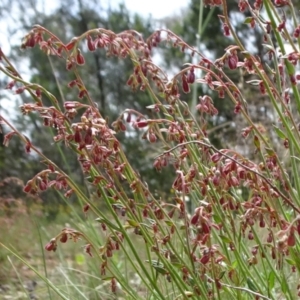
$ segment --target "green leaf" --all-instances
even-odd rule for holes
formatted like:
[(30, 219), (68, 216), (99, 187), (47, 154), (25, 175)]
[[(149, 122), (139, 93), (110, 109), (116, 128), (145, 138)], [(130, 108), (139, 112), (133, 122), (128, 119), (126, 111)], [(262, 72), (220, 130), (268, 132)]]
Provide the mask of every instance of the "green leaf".
[(260, 140), (259, 139), (255, 134), (254, 139), (254, 144), (257, 149), (260, 149)]
[(276, 134), (277, 132), (278, 137), (282, 139), (286, 139), (287, 138), (283, 131), (277, 127), (275, 126), (273, 126), (275, 130)]
[[(159, 273), (164, 275), (167, 274), (167, 270), (164, 268), (164, 264), (158, 261), (154, 260), (152, 260), (151, 263), (152, 267)], [(147, 259), (146, 262), (150, 263), (149, 259), (148, 261)]]
[(170, 260), (172, 265), (175, 266), (173, 265), (178, 266), (182, 266), (182, 265), (179, 260), (179, 259), (176, 255), (171, 252), (170, 255)]
[(131, 225), (133, 227), (139, 227), (139, 224), (135, 221), (131, 219), (128, 219), (127, 221), (129, 225)]
[(115, 277), (111, 276), (109, 277), (100, 278), (102, 279), (100, 280), (106, 281), (110, 281)]
[(172, 121), (174, 121), (173, 115), (172, 117), (170, 114), (164, 113), (165, 116), (167, 120)]
[(247, 278), (247, 284), (249, 289), (255, 292), (257, 291), (257, 289), (254, 284), (252, 280), (253, 279)]
[(89, 176), (85, 178), (87, 179), (87, 181), (91, 183), (94, 181), (94, 178), (90, 176)]
[(233, 261), (233, 263), (231, 264), (231, 268), (236, 269), (236, 268), (238, 265), (238, 261), (237, 260)]
[(228, 243), (228, 244), (232, 242), (229, 238), (223, 235), (218, 236), (221, 238), (223, 242)]
[(217, 214), (213, 214), (213, 216), (212, 216), (215, 223), (222, 223), (223, 221)]
[(222, 279), (226, 272), (227, 271), (222, 271), (221, 273), (220, 271), (219, 280), (221, 280)]
[(268, 284), (269, 290), (272, 290), (274, 288), (275, 282), (275, 272), (273, 271), (271, 271), (268, 278)]
[(285, 279), (286, 278), (281, 278), (283, 279), (281, 283), (281, 289), (283, 294), (287, 294), (286, 293), (288, 289), (287, 283)]
[(248, 17), (244, 20), (244, 24), (248, 24), (252, 22), (251, 21), (253, 20), (253, 17)]
[(296, 264), (296, 262), (294, 260), (287, 258), (285, 259), (288, 264), (292, 266), (295, 266)]
[(266, 147), (265, 149), (268, 155), (271, 157), (275, 155), (275, 151), (273, 149)]

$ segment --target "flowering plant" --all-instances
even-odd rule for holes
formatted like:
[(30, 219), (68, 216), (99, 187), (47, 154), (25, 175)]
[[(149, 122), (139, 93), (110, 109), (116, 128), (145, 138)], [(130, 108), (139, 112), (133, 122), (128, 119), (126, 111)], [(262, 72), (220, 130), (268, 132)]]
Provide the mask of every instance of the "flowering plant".
[[(83, 202), (83, 209), (86, 214), (95, 214), (104, 236), (101, 247), (88, 233), (66, 227), (45, 246), (46, 251), (53, 251), (71, 239), (85, 241), (84, 251), (90, 256), (98, 259), (100, 277), (111, 280), (111, 294), (137, 299), (146, 294), (149, 299), (181, 299), (202, 297), (206, 299), (244, 299), (244, 292), (250, 299), (294, 299), (300, 293), (298, 284), (300, 265), (298, 236), (300, 232), (300, 182), (298, 174), (300, 147), (299, 123), (300, 97), (297, 85), (300, 76), (295, 71), (300, 57), (298, 49), (300, 29), (292, 2), (285, 1), (256, 0), (252, 5), (246, 0), (240, 0), (238, 6), (241, 12), (247, 11), (250, 15), (244, 22), (252, 27), (257, 26), (264, 35), (266, 52), (269, 58), (269, 63), (263, 61), (245, 48), (232, 25), (225, 0), (206, 0), (205, 5), (222, 7), (223, 13), (219, 18), (225, 35), (231, 38), (233, 44), (224, 50), (224, 55), (213, 62), (195, 48), (187, 44), (177, 35), (166, 29), (157, 30), (145, 41), (139, 33), (132, 30), (117, 33), (101, 28), (89, 30), (66, 44), (42, 26), (35, 25), (23, 41), (22, 48), (40, 47), (45, 54), (65, 59), (66, 67), (76, 77), (67, 86), (78, 91), (78, 101), (61, 102), (42, 86), (24, 80), (4, 54), (0, 52), (0, 70), (13, 80), (6, 87), (18, 93), (29, 92), (34, 102), (21, 105), (22, 114), (37, 113), (45, 125), (55, 128), (54, 141), (75, 152), (90, 188), (97, 193), (97, 200), (106, 206), (106, 211), (100, 210), (98, 203), (87, 196), (61, 167), (50, 160), (2, 115), (1, 122), (12, 130), (5, 137), (5, 146), (15, 134), (24, 141), (26, 152), (35, 151), (43, 160), (46, 167), (27, 183), (23, 191), (34, 195), (48, 189), (61, 190), (66, 198), (73, 194)], [(133, 71), (126, 83), (133, 90), (148, 91), (153, 101), (147, 108), (152, 112), (153, 119), (129, 107), (109, 126), (92, 99), (79, 71), (86, 63), (80, 48), (84, 43), (90, 51), (106, 51), (106, 55), (132, 59)], [(170, 164), (174, 167), (173, 196), (171, 202), (156, 198), (129, 163), (115, 133), (128, 130), (126, 123), (141, 131), (149, 143), (157, 143), (162, 149), (152, 164), (158, 171)], [(220, 149), (211, 143), (207, 131), (208, 121), (219, 113), (213, 102), (213, 94), (234, 104), (233, 114), (243, 119), (244, 128), (238, 128), (238, 134), (248, 141), (254, 157), (247, 157), (246, 152), (234, 148)], [(228, 76), (228, 71), (238, 69), (252, 78), (247, 83), (255, 88), (254, 93), (266, 96), (274, 111), (272, 118), (277, 120), (270, 135), (258, 124), (254, 122), (244, 91)], [(198, 59), (198, 63), (189, 63), (172, 78), (152, 61), (153, 50), (164, 42)], [(208, 93), (199, 96), (199, 102), (196, 106), (197, 114), (181, 98), (182, 93), (189, 93), (193, 85), (204, 84)], [(143, 285), (138, 289), (118, 267), (114, 258), (120, 251)], [(278, 6), (292, 16), (291, 31), (284, 16), (280, 16)], [(294, 51), (286, 53), (284, 40), (289, 43)], [(55, 288), (56, 293), (67, 299), (65, 292)], [(187, 198), (193, 204), (192, 212), (187, 209)], [(51, 101), (51, 106), (44, 106), (44, 97)], [(274, 44), (274, 38), (280, 49), (280, 53)], [(284, 162), (283, 155), (288, 157), (288, 163)]]

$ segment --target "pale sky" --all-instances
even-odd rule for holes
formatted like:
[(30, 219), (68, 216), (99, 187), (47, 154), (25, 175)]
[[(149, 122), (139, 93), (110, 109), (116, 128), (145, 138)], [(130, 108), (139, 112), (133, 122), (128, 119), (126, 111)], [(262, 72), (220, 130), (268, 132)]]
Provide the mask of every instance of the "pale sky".
[[(145, 1), (141, 0), (124, 0), (126, 7), (132, 12), (136, 12), (145, 17), (151, 14), (153, 18), (158, 19), (180, 13), (182, 9), (188, 7), (190, 1), (178, 0), (149, 0)], [(116, 1), (107, 1), (111, 3)], [(121, 2), (123, 1), (119, 1), (119, 3)]]

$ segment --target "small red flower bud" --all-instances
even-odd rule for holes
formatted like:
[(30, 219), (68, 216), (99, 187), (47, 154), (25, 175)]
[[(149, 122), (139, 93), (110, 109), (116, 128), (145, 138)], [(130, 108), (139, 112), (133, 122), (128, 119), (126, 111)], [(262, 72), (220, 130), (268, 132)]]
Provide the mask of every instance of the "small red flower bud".
[(207, 264), (209, 262), (210, 256), (209, 255), (205, 255), (201, 257), (200, 262), (203, 264)]
[(33, 181), (31, 180), (29, 180), (23, 189), (24, 192), (27, 193), (28, 193), (32, 190), (33, 186)]
[(80, 144), (82, 140), (81, 133), (77, 128), (74, 135), (74, 141), (79, 144)]
[(113, 294), (114, 292), (114, 295), (117, 291), (117, 283), (115, 278), (112, 278), (111, 281), (111, 288)]
[(43, 180), (39, 182), (39, 188), (41, 191), (45, 191), (47, 188), (47, 182), (44, 180)]
[(212, 180), (212, 181), (215, 187), (216, 185), (216, 187), (219, 186), (220, 182), (220, 176), (215, 175)]
[(91, 244), (87, 244), (85, 247), (85, 253), (86, 253), (90, 256), (92, 257), (93, 256), (91, 252)]
[(207, 186), (205, 185), (204, 184), (201, 188), (201, 192), (202, 196), (205, 196), (207, 193)]
[(116, 250), (120, 250), (120, 246), (119, 242), (116, 242), (115, 244), (115, 248)]
[[(247, 219), (248, 224), (251, 226), (255, 225), (254, 224), (254, 222), (253, 218), (248, 218), (250, 219)], [(252, 234), (253, 235), (252, 231), (250, 229), (249, 234)]]
[(158, 31), (155, 35), (155, 41), (157, 44), (161, 42), (161, 40), (160, 31)]
[(39, 88), (35, 91), (36, 96), (39, 98), (41, 98), (42, 92)]
[(10, 82), (6, 85), (5, 89), (12, 89), (14, 86), (16, 82), (15, 80), (14, 80)]
[(234, 113), (236, 114), (240, 113), (240, 112), (242, 108), (240, 101), (239, 103), (238, 101), (234, 109)]
[(25, 150), (27, 154), (30, 153), (31, 149), (31, 144), (29, 141), (25, 146)]
[(67, 110), (79, 107), (81, 104), (79, 102), (73, 101), (66, 101), (64, 104), (65, 109)]
[(126, 85), (127, 84), (129, 86), (131, 86), (133, 84), (134, 80), (134, 75), (131, 75), (127, 81)]
[(151, 131), (148, 135), (148, 139), (150, 143), (154, 143), (158, 140), (157, 139), (156, 135), (152, 132)]
[(124, 123), (120, 120), (118, 123), (119, 129), (124, 132), (126, 131), (126, 127)]
[(82, 55), (80, 50), (79, 49), (77, 50), (76, 61), (78, 65), (83, 65), (85, 64), (85, 60), (83, 55)]
[(211, 159), (213, 163), (217, 163), (222, 157), (223, 156), (219, 153), (214, 153), (211, 157)]
[(233, 55), (229, 55), (228, 58), (228, 67), (232, 70), (236, 69), (237, 67), (238, 60), (238, 56), (235, 54), (231, 54)]
[(225, 92), (223, 88), (219, 88), (221, 89), (218, 89), (218, 97), (221, 99), (225, 98)]
[(235, 187), (239, 185), (239, 181), (238, 181), (237, 177), (233, 176), (231, 176), (229, 180), (229, 185)]
[(244, 12), (246, 10), (247, 6), (247, 2), (244, 0), (239, 0), (239, 1), (238, 5), (240, 12)]
[(24, 92), (25, 88), (26, 87), (21, 87), (15, 90), (15, 94), (20, 94)]
[(173, 218), (175, 212), (175, 208), (171, 209), (168, 213), (168, 217), (170, 218)]
[(93, 139), (92, 135), (92, 131), (91, 128), (88, 128), (86, 132), (86, 134), (84, 140), (85, 144), (88, 145), (92, 144)]
[(287, 245), (290, 247), (291, 247), (295, 246), (296, 242), (296, 241), (295, 237), (294, 232), (291, 231), (289, 234), (287, 241)]
[(4, 145), (6, 147), (8, 147), (10, 141), (14, 134), (15, 136), (16, 132), (13, 131), (9, 133), (4, 136), (3, 146)]
[(187, 82), (191, 84), (193, 84), (195, 80), (194, 68), (191, 68), (189, 74), (188, 72)]
[(73, 67), (73, 62), (67, 59), (66, 64), (66, 68), (68, 71), (72, 69)]
[(87, 38), (87, 44), (89, 51), (93, 52), (96, 49), (95, 44), (90, 35), (88, 35)]
[(60, 238), (60, 242), (65, 243), (67, 242), (68, 238), (67, 234), (65, 233), (63, 233)]
[(206, 222), (202, 222), (201, 224), (203, 232), (206, 234), (210, 233), (211, 229), (210, 231), (210, 227)]
[(248, 238), (249, 240), (253, 240), (254, 238), (253, 232), (250, 230), (248, 234)]
[(131, 122), (131, 113), (128, 113), (126, 118), (126, 122), (129, 123)]
[(136, 126), (139, 128), (143, 128), (148, 126), (148, 122), (149, 121), (146, 120), (142, 121), (136, 122)]
[(293, 34), (295, 38), (299, 38), (300, 34), (300, 29), (297, 27), (294, 32)]
[(274, 3), (276, 7), (282, 7), (290, 4), (289, 3), (287, 0), (274, 0)]
[(192, 225), (197, 225), (197, 224), (199, 220), (199, 213), (198, 215), (197, 213), (193, 215), (190, 222), (191, 222)]
[(136, 77), (137, 83), (141, 84), (142, 83), (142, 79), (140, 75), (138, 73)]
[(144, 76), (146, 77), (147, 75), (148, 69), (146, 65), (142, 65), (141, 68), (141, 70)]
[(236, 207), (233, 202), (231, 198), (228, 202), (229, 209), (233, 211), (236, 210)]
[(49, 251), (53, 251), (55, 252), (57, 248), (57, 244), (55, 239), (51, 239), (49, 243), (46, 244), (45, 249), (45, 250)]
[(258, 251), (258, 248), (257, 247), (253, 247), (251, 250), (251, 253), (254, 255), (252, 256), (256, 256)]
[(277, 28), (280, 33), (285, 27), (285, 23), (286, 23), (284, 19), (281, 23), (280, 22)]
[(292, 85), (296, 85), (297, 84), (296, 77), (294, 75), (290, 75), (290, 80)]
[(182, 79), (182, 89), (184, 93), (189, 93), (190, 91), (189, 85), (185, 74), (184, 76), (183, 74)]
[(70, 189), (63, 195), (67, 198), (69, 198), (74, 192), (74, 190), (72, 189)]
[(28, 37), (26, 42), (25, 45), (27, 47), (33, 48), (35, 45), (35, 41), (34, 34), (30, 34), (30, 36)]
[(254, 16), (252, 19), (251, 17), (250, 26), (252, 28), (254, 28), (256, 23), (255, 20)]
[(223, 32), (225, 36), (230, 36), (230, 31), (229, 27), (225, 22), (223, 25)]
[(78, 98), (82, 99), (87, 93), (87, 90), (84, 89), (80, 91), (78, 95)]
[(259, 223), (259, 226), (262, 228), (266, 227), (265, 226), (265, 222), (263, 218), (262, 217)]
[(271, 253), (272, 259), (276, 259), (276, 252), (274, 247), (272, 247)]
[(77, 42), (77, 38), (73, 38), (71, 41), (71, 42), (68, 43), (65, 47), (68, 51), (72, 50)]
[(90, 205), (89, 204), (86, 204), (85, 206), (84, 204), (83, 211), (85, 213), (90, 209)]

